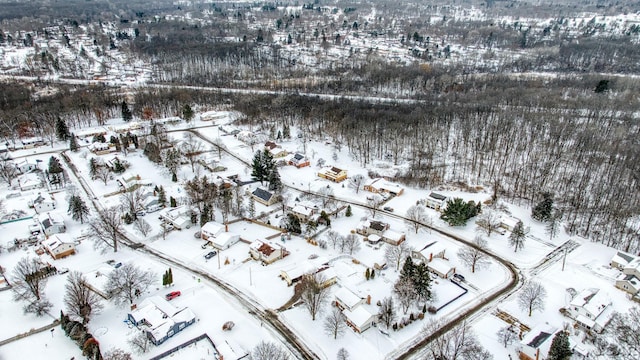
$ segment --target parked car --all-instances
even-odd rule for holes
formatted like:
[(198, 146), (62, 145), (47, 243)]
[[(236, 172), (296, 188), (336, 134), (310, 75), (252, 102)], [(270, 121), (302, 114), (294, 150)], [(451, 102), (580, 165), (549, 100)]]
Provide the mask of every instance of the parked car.
[(140, 210), (136, 212), (136, 217), (142, 217), (146, 215), (146, 212), (144, 210)]
[(204, 255), (205, 259), (210, 259), (216, 255), (217, 255), (217, 252), (215, 251), (212, 251), (208, 252), (205, 256)]
[(169, 301), (181, 295), (181, 292), (179, 291), (174, 291), (165, 295), (166, 299), (167, 300)]
[(461, 282), (464, 282), (465, 281), (465, 277), (463, 275), (456, 273), (453, 275), (454, 279), (455, 279)]
[(389, 212), (393, 212), (394, 210), (392, 207), (386, 206), (382, 209)]
[(67, 268), (62, 267), (64, 268), (59, 268), (58, 270), (58, 274), (64, 274), (69, 272), (69, 269)]
[(122, 264), (123, 263), (119, 262), (113, 265), (116, 269), (122, 266)]

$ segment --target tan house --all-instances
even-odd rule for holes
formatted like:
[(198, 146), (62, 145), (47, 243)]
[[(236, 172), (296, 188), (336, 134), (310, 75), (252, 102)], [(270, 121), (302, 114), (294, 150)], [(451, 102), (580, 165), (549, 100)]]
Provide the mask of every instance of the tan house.
[(251, 194), (252, 198), (256, 201), (266, 206), (270, 206), (278, 202), (278, 197), (274, 194), (266, 190), (259, 187), (258, 186)]
[(363, 187), (364, 190), (374, 193), (379, 193), (388, 194), (396, 196), (400, 195), (404, 192), (404, 188), (397, 184), (391, 183), (386, 180), (382, 178), (375, 178), (366, 183)]
[(347, 171), (336, 167), (328, 167), (321, 170), (317, 173), (318, 177), (332, 181), (337, 183), (343, 181), (348, 178), (347, 177)]
[(264, 264), (270, 264), (278, 260), (283, 258), (289, 254), (284, 247), (279, 244), (266, 240), (257, 240), (250, 244), (249, 255), (255, 260), (260, 261)]
[(406, 237), (404, 233), (395, 231), (389, 229), (389, 224), (377, 220), (367, 219), (369, 220), (362, 221), (356, 229), (356, 233), (370, 238), (373, 243), (372, 235), (379, 236), (381, 240), (392, 245), (397, 245), (405, 241)]
[(71, 255), (75, 254), (75, 245), (73, 239), (69, 235), (65, 234), (54, 234), (47, 239), (42, 243), (45, 250), (55, 259), (60, 259), (65, 257)]

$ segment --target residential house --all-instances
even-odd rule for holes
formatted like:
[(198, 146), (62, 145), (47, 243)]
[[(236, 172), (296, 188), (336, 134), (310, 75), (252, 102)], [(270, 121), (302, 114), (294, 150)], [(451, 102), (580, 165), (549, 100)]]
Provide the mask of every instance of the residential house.
[(36, 213), (42, 213), (50, 211), (56, 209), (56, 202), (54, 198), (48, 193), (43, 194), (39, 193), (33, 200), (29, 201), (28, 206), (33, 207)]
[(299, 204), (297, 204), (288, 212), (297, 218), (300, 222), (305, 223), (309, 221), (315, 213), (315, 208), (313, 207), (303, 205)]
[(318, 177), (332, 181), (338, 183), (347, 179), (347, 171), (336, 167), (327, 167), (320, 170), (317, 174)]
[(57, 214), (48, 213), (44, 214), (37, 215), (37, 220), (41, 227), (43, 232), (46, 236), (50, 236), (55, 234), (62, 233), (66, 232), (66, 227), (63, 218)]
[(289, 254), (284, 247), (277, 243), (271, 241), (265, 240), (257, 240), (250, 244), (249, 255), (255, 260), (260, 261), (264, 264), (270, 264), (278, 260), (283, 258)]
[(345, 317), (345, 320), (348, 326), (358, 333), (362, 333), (376, 324), (377, 314), (373, 314), (367, 310), (364, 306), (359, 306), (352, 310), (346, 309), (345, 308), (342, 312)]
[(23, 160), (15, 164), (16, 168), (20, 173), (25, 174), (32, 171), (37, 169), (37, 163), (33, 162), (30, 162), (26, 159)]
[(170, 303), (166, 300), (158, 296), (153, 296), (144, 300), (132, 311), (128, 315), (129, 322), (141, 330), (145, 332), (148, 338), (154, 344), (158, 346), (174, 335), (195, 322), (195, 314), (189, 308), (183, 307), (177, 307)]
[(147, 179), (143, 179), (138, 175), (134, 175), (130, 173), (126, 173), (116, 179), (118, 186), (121, 191), (132, 191), (140, 187), (149, 187), (153, 186), (152, 181)]
[(454, 273), (455, 275), (456, 268), (452, 266), (448, 260), (441, 258), (434, 258), (427, 264), (427, 268), (433, 273), (441, 278), (446, 279), (450, 278)]
[(267, 148), (267, 150), (271, 155), (274, 159), (282, 158), (287, 156), (288, 154), (288, 152), (278, 145), (274, 146), (276, 147)]
[(391, 194), (389, 195), (398, 196), (404, 192), (404, 188), (397, 184), (391, 183), (386, 180), (382, 178), (375, 178), (366, 183), (363, 187), (365, 191), (368, 191), (374, 193)]
[(424, 205), (435, 210), (440, 211), (445, 207), (448, 200), (448, 197), (445, 196), (434, 192), (431, 192), (428, 197), (424, 199)]
[(616, 279), (615, 283), (615, 287), (616, 287), (632, 295), (637, 295), (640, 291), (640, 281), (635, 275), (625, 274), (620, 274)]
[(295, 153), (289, 160), (288, 164), (296, 167), (299, 168), (310, 166), (310, 162), (308, 158), (302, 154), (298, 153)]
[(442, 243), (437, 241), (433, 241), (425, 246), (420, 250), (414, 250), (411, 255), (415, 262), (431, 262), (434, 258), (438, 258), (445, 259), (445, 254), (447, 247)]
[(159, 214), (160, 219), (166, 223), (170, 224), (175, 228), (179, 230), (185, 229), (189, 229), (192, 225), (191, 218), (192, 211), (186, 206), (182, 205), (175, 208), (167, 208), (162, 210)]
[(353, 311), (357, 307), (366, 303), (366, 299), (359, 296), (349, 289), (345, 287), (342, 287), (334, 293), (335, 298), (335, 305), (341, 310), (346, 310)]
[(375, 235), (380, 236), (381, 240), (392, 245), (398, 245), (406, 239), (406, 234), (389, 229), (389, 224), (377, 220), (367, 219), (369, 220), (362, 221), (356, 229), (356, 232), (361, 235), (368, 237), (371, 235)]
[(253, 199), (258, 202), (266, 206), (270, 206), (277, 202), (278, 202), (278, 197), (274, 194), (262, 188), (258, 187), (251, 194)]
[(290, 286), (302, 280), (304, 276), (316, 274), (317, 273), (321, 274), (323, 281), (323, 287), (327, 287), (336, 283), (337, 279), (337, 274), (335, 270), (322, 261), (309, 260), (301, 264), (296, 264), (286, 269), (281, 270), (280, 277), (282, 279)]
[(55, 260), (60, 259), (65, 257), (71, 255), (75, 254), (75, 244), (73, 240), (69, 235), (65, 234), (54, 234), (44, 241), (43, 240), (42, 244), (46, 252), (50, 254)]
[(24, 149), (27, 149), (45, 145), (47, 143), (43, 138), (39, 137), (32, 137), (28, 138), (25, 138), (20, 140), (21, 143)]
[(115, 147), (116, 146), (110, 146), (110, 144), (101, 142), (94, 142), (87, 146), (88, 147), (90, 151), (98, 155), (101, 155), (110, 153), (115, 152), (117, 151)]
[(613, 268), (615, 268), (621, 271), (626, 267), (634, 260), (636, 259), (636, 257), (630, 254), (624, 252), (618, 251), (613, 257), (611, 260), (609, 265)]
[(592, 330), (599, 333), (603, 331), (605, 327), (611, 319), (613, 314), (613, 310), (611, 306), (612, 302), (606, 293), (596, 288), (590, 288), (583, 291), (574, 297), (567, 309), (571, 318), (575, 320), (578, 325), (588, 330)]
[(235, 244), (240, 241), (240, 235), (230, 232), (224, 232), (209, 240), (214, 247), (220, 250), (225, 250), (229, 248)]
[(272, 150), (279, 147), (275, 142), (270, 141), (266, 141), (264, 145), (264, 149), (268, 151)]
[(23, 175), (18, 178), (18, 184), (21, 191), (27, 191), (42, 188), (43, 184), (41, 178), (37, 174), (31, 173)]
[(500, 219), (500, 228), (501, 228), (507, 231), (513, 231), (520, 219), (510, 216), (501, 216)]
[(546, 358), (550, 348), (553, 336), (557, 332), (557, 328), (551, 326), (546, 324), (543, 324), (535, 327), (522, 338), (519, 348), (519, 359), (524, 360), (542, 360)]
[(200, 232), (201, 234), (201, 239), (207, 241), (211, 241), (217, 236), (225, 231), (225, 225), (213, 221), (209, 221), (203, 225)]
[(141, 205), (143, 209), (144, 209), (146, 213), (150, 213), (155, 212), (160, 210), (164, 207), (160, 202), (158, 196), (156, 196), (153, 190), (147, 188), (142, 194), (141, 199)]

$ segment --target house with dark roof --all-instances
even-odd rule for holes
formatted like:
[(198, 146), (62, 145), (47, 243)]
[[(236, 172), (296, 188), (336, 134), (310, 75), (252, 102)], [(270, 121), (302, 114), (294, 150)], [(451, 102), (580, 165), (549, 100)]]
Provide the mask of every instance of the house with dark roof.
[(378, 240), (375, 236), (379, 236), (381, 240), (392, 245), (397, 245), (406, 240), (406, 235), (402, 232), (395, 231), (389, 229), (389, 224), (381, 221), (370, 219), (361, 222), (356, 229), (356, 233), (366, 237), (372, 237), (372, 239)]
[(196, 319), (193, 311), (185, 307), (177, 307), (170, 303), (166, 300), (158, 296), (154, 296), (144, 300), (134, 309), (127, 316), (129, 322), (146, 333), (147, 338), (155, 345), (160, 345), (174, 335), (194, 323)]
[(428, 196), (428, 197), (424, 199), (424, 205), (428, 207), (439, 211), (443, 209), (445, 206), (449, 198), (446, 196), (433, 192), (431, 192)]
[(519, 359), (526, 360), (541, 360), (546, 358), (550, 348), (553, 336), (557, 332), (557, 328), (551, 326), (546, 324), (535, 327), (523, 337), (520, 343), (519, 350)]
[(37, 218), (37, 221), (40, 225), (43, 231), (46, 236), (50, 236), (54, 234), (62, 233), (66, 232), (66, 227), (63, 219), (60, 215), (48, 213), (44, 214), (40, 214)]
[(302, 154), (298, 153), (295, 153), (291, 158), (288, 163), (293, 166), (300, 168), (308, 166), (310, 166), (310, 162), (308, 158)]
[(327, 167), (320, 170), (317, 174), (318, 177), (332, 181), (337, 183), (343, 181), (347, 178), (347, 171), (336, 167)]
[(613, 257), (611, 260), (609, 265), (613, 268), (615, 268), (622, 271), (625, 267), (629, 265), (632, 261), (636, 259), (636, 257), (630, 254), (624, 252), (618, 251)]
[(258, 187), (251, 194), (252, 198), (256, 201), (266, 206), (270, 206), (277, 202), (278, 202), (278, 197), (274, 194), (262, 188)]

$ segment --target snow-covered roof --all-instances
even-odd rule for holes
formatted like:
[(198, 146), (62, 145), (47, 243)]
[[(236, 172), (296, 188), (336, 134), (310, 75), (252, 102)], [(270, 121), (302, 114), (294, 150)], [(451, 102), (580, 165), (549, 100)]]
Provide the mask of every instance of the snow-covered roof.
[(392, 183), (382, 178), (376, 178), (369, 181), (364, 185), (366, 185), (373, 188), (391, 193), (397, 194), (403, 191), (403, 188), (398, 184)]
[(292, 212), (305, 216), (311, 216), (313, 212), (313, 209), (305, 206), (300, 205), (296, 205), (292, 208)]
[(342, 313), (352, 323), (359, 327), (361, 327), (371, 320), (373, 316), (364, 306), (359, 306), (354, 309), (350, 310), (345, 308)]
[(334, 296), (339, 303), (344, 304), (348, 309), (352, 309), (362, 301), (362, 298), (346, 287), (343, 287), (336, 291)]
[(228, 246), (229, 243), (239, 240), (240, 236), (240, 235), (230, 232), (222, 232), (217, 235), (217, 236), (210, 240), (213, 245), (217, 247), (224, 247)]
[(73, 239), (67, 234), (61, 233), (59, 234), (55, 234), (50, 236), (47, 240), (43, 242), (43, 245), (51, 252), (55, 251), (56, 248), (65, 244), (72, 244), (73, 246), (74, 242)]
[(384, 238), (395, 241), (399, 241), (403, 239), (404, 234), (393, 230), (386, 230), (382, 235)]
[(214, 221), (209, 221), (202, 226), (201, 231), (203, 233), (205, 233), (210, 236), (214, 236), (214, 237), (218, 235), (224, 231), (225, 227), (223, 224), (218, 223)]
[(441, 274), (446, 274), (450, 272), (453, 268), (449, 262), (449, 261), (439, 258), (435, 258), (430, 262), (428, 263), (427, 267)]
[(594, 316), (594, 318), (600, 315), (611, 303), (611, 301), (607, 294), (599, 289), (595, 288), (592, 288), (584, 290), (574, 297), (574, 298), (570, 303), (572, 307), (580, 307), (585, 309), (586, 311)]
[(615, 262), (616, 263), (621, 264), (624, 266), (628, 265), (632, 261), (637, 258), (636, 257), (630, 254), (619, 251), (612, 257), (612, 258), (611, 262)]
[(423, 255), (425, 258), (429, 259), (431, 255), (437, 255), (442, 253), (443, 255), (446, 251), (447, 247), (441, 243), (437, 241), (433, 241), (425, 246), (423, 249), (418, 252)]

